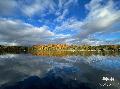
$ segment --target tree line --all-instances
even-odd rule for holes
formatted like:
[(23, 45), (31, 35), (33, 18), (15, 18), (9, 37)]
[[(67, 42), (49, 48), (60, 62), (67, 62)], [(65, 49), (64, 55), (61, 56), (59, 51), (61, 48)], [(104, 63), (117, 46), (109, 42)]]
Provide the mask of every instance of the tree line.
[(120, 45), (101, 45), (97, 46), (83, 45), (73, 45), (59, 44), (49, 44), (47, 45), (35, 45), (31, 47), (31, 50), (36, 51), (63, 51), (61, 50), (65, 51), (63, 50), (70, 51), (120, 51)]

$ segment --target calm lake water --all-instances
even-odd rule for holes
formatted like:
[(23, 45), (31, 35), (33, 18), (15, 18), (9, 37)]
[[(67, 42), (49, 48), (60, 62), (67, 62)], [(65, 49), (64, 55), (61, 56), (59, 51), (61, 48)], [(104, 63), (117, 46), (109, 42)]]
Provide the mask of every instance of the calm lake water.
[(118, 55), (115, 56), (111, 55), (103, 55), (105, 56), (100, 55), (80, 56), (79, 55), (77, 56), (71, 55), (73, 56), (54, 57), (46, 56), (34, 56), (30, 54), (7, 54), (3, 55), (0, 55), (0, 89), (120, 89), (120, 56)]

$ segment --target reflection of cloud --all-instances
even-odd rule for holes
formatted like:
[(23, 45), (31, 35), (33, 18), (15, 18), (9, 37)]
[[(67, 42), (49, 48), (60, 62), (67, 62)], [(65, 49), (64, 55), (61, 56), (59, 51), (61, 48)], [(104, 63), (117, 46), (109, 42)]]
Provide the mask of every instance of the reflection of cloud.
[(11, 57), (7, 58), (6, 57), (2, 58), (5, 60), (0, 60), (0, 71), (1, 69), (0, 76), (0, 84), (7, 83), (11, 83), (23, 80), (24, 79), (31, 76), (35, 76), (42, 77), (48, 70), (50, 66), (51, 65), (46, 64), (45, 62), (41, 62), (41, 59), (36, 59), (35, 57), (35, 60), (33, 56), (33, 58), (30, 56), (25, 56), (27, 57), (23, 56), (19, 55), (19, 56), (12, 58), (14, 57), (10, 58)]
[(15, 58), (19, 55), (17, 54), (7, 54), (5, 55), (0, 55), (0, 59), (9, 58), (7, 59), (11, 58)]
[(0, 84), (11, 83), (9, 84), (13, 83), (23, 80), (31, 76), (36, 76), (40, 77), (40, 78), (45, 76), (45, 75), (48, 71), (52, 70), (57, 67), (58, 68), (70, 67), (72, 65), (68, 63), (66, 63), (64, 59), (62, 60), (61, 58), (45, 57), (41, 57), (26, 55), (18, 55), (13, 57), (13, 54), (9, 55), (11, 54), (6, 54), (8, 55), (3, 55), (2, 57), (2, 54), (0, 59), (3, 59), (1, 60), (0, 61), (0, 71), (1, 69), (0, 76)]
[(120, 58), (118, 55), (117, 57), (111, 56), (112, 57), (106, 56), (90, 56), (92, 57), (88, 57), (86, 61), (92, 66), (99, 68), (103, 70), (107, 70), (112, 72), (112, 70), (119, 70), (120, 66), (120, 62), (119, 58)]
[(72, 65), (70, 64), (65, 62), (65, 60), (60, 58), (46, 57), (37, 57), (33, 56), (35, 57), (28, 55), (18, 55), (15, 57), (7, 57), (11, 55), (8, 54), (6, 56), (5, 54), (3, 58), (2, 56), (2, 60), (0, 60), (0, 71), (1, 69), (0, 76), (0, 84), (11, 83), (12, 83), (23, 80), (26, 78), (30, 77), (31, 76), (36, 76), (40, 77), (40, 78), (45, 76), (45, 75), (48, 71), (52, 70), (57, 67), (58, 68), (70, 67)]
[[(55, 75), (56, 76), (60, 76), (64, 78), (65, 76), (66, 80), (73, 79), (77, 80), (78, 81), (91, 82), (88, 78), (92, 76), (90, 75), (96, 76), (97, 79), (90, 78), (93, 79), (91, 80), (96, 80), (100, 78), (94, 73), (98, 73), (99, 75), (99, 72), (104, 74), (106, 73), (102, 71), (108, 71), (108, 69), (110, 73), (118, 70), (120, 66), (119, 65), (119, 57), (114, 57), (92, 56), (88, 58), (84, 56), (76, 57), (78, 56), (70, 57), (65, 57), (67, 58), (60, 57), (62, 58), (54, 57), (41, 57), (26, 55), (18, 55), (17, 57), (11, 58), (2, 58), (5, 60), (0, 60), (0, 84), (10, 83), (14, 83), (20, 81), (21, 81), (31, 76), (37, 76), (41, 78), (45, 76), (46, 76), (49, 71), (53, 71)], [(85, 74), (88, 76), (87, 78), (85, 75)], [(103, 70), (98, 70), (101, 69)], [(117, 73), (119, 73), (118, 71)], [(92, 81), (94, 82), (96, 81)], [(117, 78), (117, 75), (116, 76)]]

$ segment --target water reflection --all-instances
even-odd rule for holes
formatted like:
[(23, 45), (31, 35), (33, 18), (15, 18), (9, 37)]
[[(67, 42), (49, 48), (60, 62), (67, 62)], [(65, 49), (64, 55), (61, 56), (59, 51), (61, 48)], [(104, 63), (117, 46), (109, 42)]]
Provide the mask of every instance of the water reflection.
[(37, 52), (31, 52), (32, 55), (37, 56), (50, 56), (59, 57), (72, 56), (87, 56), (96, 55), (109, 56), (113, 56), (120, 55), (120, 52), (110, 51), (41, 51)]
[(49, 88), (56, 89), (120, 89), (120, 56), (118, 55), (98, 55), (93, 54), (88, 56), (84, 55), (77, 55), (58, 56), (43, 56), (45, 55), (40, 56), (36, 56), (29, 54), (7, 54), (3, 55), (0, 55), (0, 89), (51, 89)]

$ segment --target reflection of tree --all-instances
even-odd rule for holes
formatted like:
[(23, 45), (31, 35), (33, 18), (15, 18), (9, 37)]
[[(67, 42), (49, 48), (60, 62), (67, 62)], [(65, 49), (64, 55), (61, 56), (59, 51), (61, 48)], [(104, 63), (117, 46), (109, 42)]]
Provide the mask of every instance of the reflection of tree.
[(104, 52), (100, 51), (102, 52), (90, 51), (38, 51), (40, 52), (36, 51), (38, 52), (31, 52), (32, 55), (41, 56), (55, 56), (59, 57), (66, 56), (76, 56), (80, 55), (81, 56), (85, 56), (98, 55), (107, 56), (105, 55), (111, 56), (115, 56), (120, 54), (120, 52)]
[(49, 44), (47, 45), (36, 45), (31, 47), (31, 51), (30, 51), (33, 55), (44, 56), (65, 56), (76, 55), (80, 55), (89, 56), (93, 54), (106, 55), (114, 55), (119, 54), (120, 49), (120, 45), (103, 45), (97, 46), (81, 45), (82, 46), (74, 45), (58, 44)]

